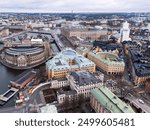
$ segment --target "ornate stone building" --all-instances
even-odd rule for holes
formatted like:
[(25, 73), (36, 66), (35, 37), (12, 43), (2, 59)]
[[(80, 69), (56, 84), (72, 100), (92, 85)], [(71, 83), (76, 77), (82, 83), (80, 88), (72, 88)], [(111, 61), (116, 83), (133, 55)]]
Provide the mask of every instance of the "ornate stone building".
[(10, 68), (17, 69), (28, 69), (39, 65), (43, 63), (51, 56), (51, 52), (50, 45), (51, 35), (46, 33), (31, 32), (27, 32), (19, 35), (9, 39), (9, 38), (5, 41), (4, 42), (4, 48), (0, 56), (1, 60), (1, 62), (5, 65)]

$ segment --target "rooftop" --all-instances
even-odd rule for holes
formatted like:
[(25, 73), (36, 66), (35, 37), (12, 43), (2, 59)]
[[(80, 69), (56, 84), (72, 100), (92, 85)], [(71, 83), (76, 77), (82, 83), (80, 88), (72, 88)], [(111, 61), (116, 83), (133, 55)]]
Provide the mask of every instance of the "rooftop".
[(92, 95), (99, 101), (97, 102), (100, 102), (101, 106), (102, 104), (104, 108), (105, 107), (109, 112), (114, 113), (134, 113), (133, 109), (127, 104), (125, 103), (121, 100), (109, 90), (107, 88), (102, 86), (103, 87), (96, 88), (92, 90), (91, 91)]
[(11, 37), (6, 39), (5, 42), (11, 42), (17, 44), (15, 43), (20, 43), (21, 44), (25, 42), (28, 42), (26, 41), (27, 39), (29, 43), (30, 42), (42, 42), (42, 43), (46, 41), (47, 42), (51, 41), (52, 39), (51, 33), (42, 32), (30, 31), (23, 31), (23, 32), (17, 35), (15, 35)]
[(91, 50), (88, 54), (93, 56), (97, 59), (102, 61), (108, 64), (115, 64), (124, 65), (125, 67), (125, 64), (123, 60), (118, 57), (118, 55), (113, 53), (113, 52), (102, 51), (96, 52), (94, 49), (92, 52)]
[(113, 43), (109, 43), (106, 41), (107, 42), (101, 41), (94, 41), (93, 44), (94, 47), (98, 47), (102, 49), (103, 51), (107, 50), (106, 51), (112, 50), (111, 51), (118, 49), (120, 52), (122, 50), (121, 46), (119, 44)]
[(98, 32), (103, 30), (107, 30), (106, 29), (102, 29), (100, 30), (95, 28), (91, 28), (81, 27), (74, 27), (70, 28), (65, 28), (66, 31), (77, 32), (92, 32), (90, 31), (94, 32)]
[(150, 48), (149, 48), (144, 51), (140, 52), (139, 50), (135, 50), (131, 49), (129, 50), (133, 64), (134, 69), (135, 67), (135, 72), (137, 76), (149, 76), (150, 74), (150, 57), (149, 59), (150, 53)]
[[(46, 63), (48, 68), (52, 70), (64, 69), (68, 68), (66, 69), (74, 68), (78, 68), (86, 66), (91, 66), (95, 65), (94, 63), (81, 55), (80, 56), (77, 52), (70, 48), (65, 48), (63, 51), (58, 54), (52, 59), (50, 60)], [(73, 62), (72, 64), (68, 62), (71, 60)]]
[[(81, 71), (79, 71), (75, 72), (77, 71), (70, 72), (70, 74), (74, 79), (77, 85), (81, 86), (84, 85), (93, 84), (103, 82), (95, 76), (99, 75), (97, 73), (94, 73), (83, 70)], [(101, 73), (99, 73), (100, 76)]]
[(74, 90), (64, 91), (63, 89), (59, 89), (58, 91), (57, 89), (57, 94), (60, 95), (65, 94), (63, 95), (69, 96), (70, 95), (74, 95), (78, 93)]
[(5, 50), (7, 54), (14, 55), (20, 55), (21, 53), (32, 54), (36, 54), (40, 53), (44, 51), (44, 49), (39, 47), (34, 47), (28, 46), (30, 47), (26, 46), (22, 47), (24, 46), (20, 47), (13, 47)]

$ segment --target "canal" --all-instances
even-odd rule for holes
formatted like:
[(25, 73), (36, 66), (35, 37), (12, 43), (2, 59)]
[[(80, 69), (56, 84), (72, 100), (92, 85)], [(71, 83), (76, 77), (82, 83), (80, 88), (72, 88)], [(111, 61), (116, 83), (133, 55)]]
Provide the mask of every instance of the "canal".
[[(9, 88), (8, 89), (8, 85), (10, 81), (10, 80), (14, 79), (16, 76), (23, 72), (23, 71), (16, 70), (10, 69), (4, 66), (0, 63), (0, 94), (2, 94), (8, 90)], [(15, 105), (15, 99), (16, 97), (15, 96), (7, 102), (4, 106), (0, 106), (0, 108), (11, 107)]]

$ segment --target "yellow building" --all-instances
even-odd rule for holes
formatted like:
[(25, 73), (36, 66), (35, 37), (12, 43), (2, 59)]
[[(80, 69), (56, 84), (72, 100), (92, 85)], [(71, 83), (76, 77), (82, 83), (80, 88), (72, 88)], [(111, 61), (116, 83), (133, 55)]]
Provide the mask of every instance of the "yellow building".
[(81, 55), (80, 55), (75, 51), (70, 48), (67, 48), (65, 49), (60, 53), (46, 63), (46, 68), (48, 75), (48, 77), (49, 79), (53, 77), (60, 78), (65, 77), (68, 72), (70, 71), (87, 70), (91, 72), (95, 72), (95, 64), (91, 61)]
[(87, 51), (88, 49), (81, 47), (82, 48), (77, 48), (77, 50), (80, 54), (84, 55), (86, 53), (88, 59), (94, 62), (97, 66), (98, 67), (108, 74), (119, 74), (124, 72), (124, 69), (125, 65), (124, 61), (119, 58), (117, 54), (118, 51), (117, 50), (115, 51), (110, 52), (104, 51), (101, 50), (103, 49), (97, 48), (95, 50)]

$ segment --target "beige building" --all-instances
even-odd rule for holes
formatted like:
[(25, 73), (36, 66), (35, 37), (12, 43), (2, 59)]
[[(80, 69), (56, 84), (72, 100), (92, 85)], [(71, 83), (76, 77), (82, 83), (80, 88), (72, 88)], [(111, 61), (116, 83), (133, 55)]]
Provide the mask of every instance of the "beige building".
[(41, 47), (29, 47), (25, 46), (27, 47), (12, 47), (8, 49), (5, 49), (3, 55), (2, 54), (3, 63), (9, 66), (10, 67), (20, 69), (30, 68), (34, 66), (38, 65), (47, 59), (50, 55), (50, 50), (46, 47), (45, 46)]
[(79, 37), (84, 39), (88, 39), (95, 40), (99, 38), (99, 37), (103, 35), (107, 35), (108, 31), (106, 30), (98, 30), (94, 29), (80, 28), (74, 28), (68, 29), (70, 28), (65, 28), (63, 29), (62, 30), (62, 35), (64, 35), (66, 37), (74, 37), (72, 36)]
[(150, 80), (150, 75), (144, 76), (145, 75), (141, 76), (134, 75), (133, 80), (134, 80), (134, 84), (138, 85), (139, 84), (144, 84), (149, 78)]
[(85, 55), (87, 55), (87, 58), (95, 63), (97, 66), (98, 67), (102, 70), (108, 74), (119, 74), (124, 72), (125, 63), (119, 58), (117, 54), (118, 52), (117, 50), (113, 51), (108, 51), (110, 52), (104, 51), (103, 51), (99, 48), (94, 49), (96, 50), (86, 51), (89, 50), (83, 47), (79, 47), (81, 48), (77, 48), (77, 50), (80, 54)]
[(78, 37), (72, 36), (74, 37), (66, 37), (69, 42), (70, 42), (72, 46), (77, 47), (75, 46), (88, 47), (92, 47), (93, 45), (91, 41), (87, 39), (88, 40), (82, 39)]
[[(7, 66), (14, 69), (26, 69), (34, 67), (39, 65), (43, 63), (51, 56), (50, 42), (49, 35), (51, 34), (46, 34), (35, 32), (24, 32), (19, 35), (15, 35), (14, 37), (5, 39), (4, 43), (4, 47), (3, 51), (1, 55), (2, 63)], [(32, 39), (27, 38), (29, 37), (33, 37), (34, 35), (34, 40)], [(47, 39), (45, 39), (45, 36), (47, 36)], [(38, 38), (40, 35), (40, 39)]]

